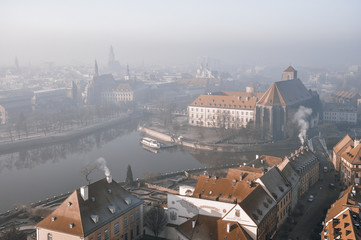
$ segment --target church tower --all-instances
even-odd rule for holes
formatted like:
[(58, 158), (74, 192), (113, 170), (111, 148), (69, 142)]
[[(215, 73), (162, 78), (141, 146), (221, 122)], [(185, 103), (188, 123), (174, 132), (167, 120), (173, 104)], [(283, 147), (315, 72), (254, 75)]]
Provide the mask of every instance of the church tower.
[(99, 75), (97, 62), (95, 59), (94, 73), (94, 77), (98, 77)]
[(130, 79), (130, 73), (129, 66), (127, 63), (127, 72), (125, 76), (124, 77), (125, 80), (129, 81)]
[(115, 56), (114, 51), (112, 45), (110, 48), (108, 60), (108, 65), (111, 66), (115, 60)]
[(297, 72), (291, 65), (285, 70), (284, 71), (282, 75), (282, 81), (291, 80), (297, 79)]

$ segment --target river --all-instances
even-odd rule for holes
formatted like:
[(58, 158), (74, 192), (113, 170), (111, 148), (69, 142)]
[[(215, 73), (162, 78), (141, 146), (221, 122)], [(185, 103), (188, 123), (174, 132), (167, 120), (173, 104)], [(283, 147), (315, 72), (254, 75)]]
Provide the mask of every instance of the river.
[[(241, 154), (237, 153), (226, 153), (202, 152), (187, 149), (175, 148), (162, 150), (155, 154), (143, 148), (139, 143), (140, 133), (136, 131), (138, 123), (123, 124), (104, 130), (99, 131), (84, 137), (63, 143), (38, 147), (0, 155), (0, 213), (20, 204), (26, 204), (64, 193), (70, 192), (86, 183), (85, 177), (82, 173), (85, 168), (95, 163), (98, 158), (104, 158), (113, 178), (119, 182), (125, 180), (128, 163), (131, 165), (134, 178), (139, 178), (149, 175), (209, 166), (215, 166), (230, 163), (242, 163), (253, 159), (256, 153)], [(104, 171), (96, 169), (88, 176), (92, 182), (104, 177)], [(284, 155), (276, 151), (272, 153), (266, 153), (278, 156)]]

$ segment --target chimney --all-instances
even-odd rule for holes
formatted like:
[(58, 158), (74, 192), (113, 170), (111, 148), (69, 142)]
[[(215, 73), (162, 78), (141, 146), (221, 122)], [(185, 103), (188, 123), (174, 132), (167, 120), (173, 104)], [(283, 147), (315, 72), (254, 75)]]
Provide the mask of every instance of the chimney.
[(259, 157), (258, 153), (256, 156), (256, 159), (260, 158)]
[(107, 182), (110, 183), (112, 182), (112, 176), (110, 175), (108, 176), (106, 176)]
[(192, 228), (195, 228), (196, 222), (196, 220), (192, 220)]
[(230, 223), (227, 223), (227, 233), (231, 232), (230, 231)]
[(359, 140), (355, 139), (354, 142), (354, 147), (358, 146), (360, 143), (360, 138)]
[(255, 168), (255, 166), (256, 165), (252, 164), (252, 168)]
[(88, 190), (88, 186), (83, 186), (80, 188), (80, 192), (81, 196), (85, 202), (86, 201), (87, 201), (89, 197)]

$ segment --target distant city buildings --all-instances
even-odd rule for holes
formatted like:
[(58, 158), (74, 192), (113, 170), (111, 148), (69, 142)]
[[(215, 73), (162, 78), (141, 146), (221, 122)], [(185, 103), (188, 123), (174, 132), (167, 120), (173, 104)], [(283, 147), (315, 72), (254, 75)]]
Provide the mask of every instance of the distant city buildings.
[(87, 85), (84, 92), (83, 96), (85, 104), (95, 105), (108, 103), (119, 104), (125, 103), (129, 103), (133, 101), (134, 93), (132, 88), (129, 83), (125, 82), (117, 81), (114, 78), (111, 74), (107, 74), (99, 75), (97, 62), (95, 61), (94, 71), (94, 75), (91, 81)]

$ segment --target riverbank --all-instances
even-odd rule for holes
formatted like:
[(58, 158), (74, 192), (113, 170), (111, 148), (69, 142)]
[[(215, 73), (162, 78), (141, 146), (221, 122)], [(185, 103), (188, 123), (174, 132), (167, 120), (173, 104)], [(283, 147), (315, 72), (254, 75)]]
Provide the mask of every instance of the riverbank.
[(142, 117), (142, 113), (138, 112), (133, 112), (131, 113), (123, 114), (115, 118), (82, 127), (76, 129), (72, 129), (62, 132), (51, 133), (51, 134), (44, 136), (39, 135), (35, 137), (25, 138), (11, 142), (4, 142), (0, 143), (0, 153), (6, 153), (14, 151), (21, 149), (41, 146), (49, 144), (53, 144), (69, 140), (87, 135), (99, 130), (106, 128), (111, 127), (118, 124), (129, 121), (133, 119), (138, 119)]
[(149, 136), (165, 142), (176, 144), (181, 146), (198, 150), (206, 151), (227, 152), (234, 152), (232, 153), (241, 152), (248, 152), (267, 151), (277, 149), (283, 150), (288, 149), (297, 149), (301, 144), (296, 140), (286, 140), (274, 142), (266, 143), (251, 143), (229, 144), (214, 144), (202, 142), (182, 136), (178, 136), (171, 134), (163, 132), (159, 129), (151, 129), (143, 126), (139, 126), (138, 129), (141, 132)]

